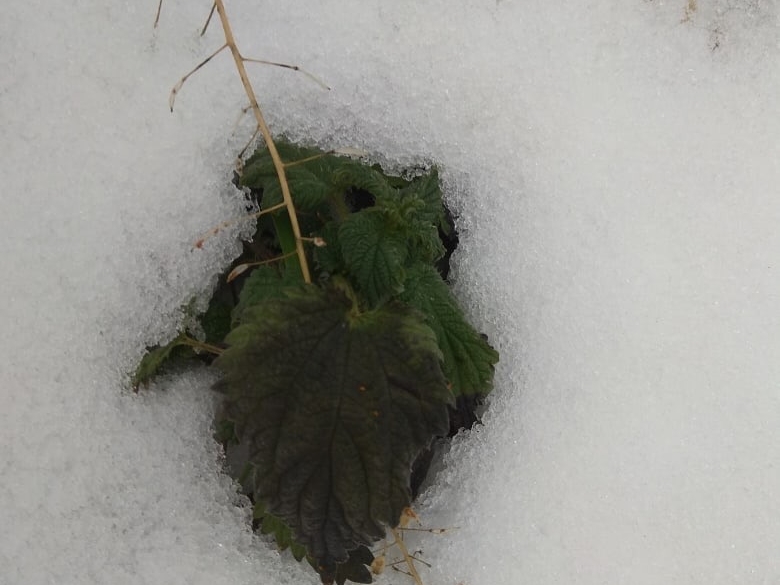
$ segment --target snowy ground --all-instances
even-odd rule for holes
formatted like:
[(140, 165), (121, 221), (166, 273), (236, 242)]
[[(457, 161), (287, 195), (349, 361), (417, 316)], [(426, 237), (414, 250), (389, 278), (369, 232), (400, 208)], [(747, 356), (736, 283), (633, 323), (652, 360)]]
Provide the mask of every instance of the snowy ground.
[[(265, 3), (228, 1), (245, 55), (300, 64), (334, 87), (329, 93), (289, 70), (254, 68), (259, 93), (274, 131), (322, 145), (363, 147), (392, 167), (433, 160), (441, 166), (462, 235), (454, 273), (457, 291), (478, 328), (487, 331), (503, 355), (484, 428), (458, 440), (419, 509), (427, 526), (460, 527), (441, 535), (420, 534), (412, 541), (434, 567), (425, 573), (426, 585), (780, 584), (780, 270), (780, 9), (776, 0), (702, 0), (687, 14), (688, 0), (560, 3), (507, 0), (332, 0)], [(192, 242), (206, 230), (240, 211), (229, 181), (233, 157), (246, 138), (247, 127), (234, 125), (244, 97), (226, 54), (187, 82), (171, 115), (166, 97), (173, 82), (222, 42), (216, 25), (202, 40), (197, 35), (210, 1), (165, 0), (159, 30), (151, 30), (156, 2), (8, 2), (0, 19), (0, 293), (0, 584), (315, 584), (312, 572), (253, 540), (210, 436), (210, 373), (192, 372), (168, 379), (140, 396), (127, 392), (127, 375), (147, 345), (174, 333), (182, 304), (203, 289), (237, 249), (232, 233), (193, 253)], [(406, 577), (391, 572), (384, 582), (403, 584)]]

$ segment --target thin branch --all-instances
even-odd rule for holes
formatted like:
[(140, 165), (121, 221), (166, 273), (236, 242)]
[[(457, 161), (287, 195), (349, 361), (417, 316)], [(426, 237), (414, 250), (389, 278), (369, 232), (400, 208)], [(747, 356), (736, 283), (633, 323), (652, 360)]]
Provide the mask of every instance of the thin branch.
[(175, 99), (178, 93), (187, 79), (195, 73), (228, 46), (226, 42), (218, 49), (183, 77), (175, 85), (171, 91), (169, 98), (169, 105), (171, 112), (173, 112)]
[(154, 22), (153, 28), (157, 28), (159, 21), (161, 13), (162, 0), (159, 0), (159, 1)]
[(249, 148), (254, 142), (257, 136), (260, 132), (260, 128), (256, 128), (249, 140), (247, 141), (246, 145), (242, 148), (237, 157), (240, 165), (243, 166), (243, 157), (246, 152)]
[(274, 66), (285, 68), (301, 73), (306, 76), (326, 90), (331, 91), (330, 87), (317, 77), (296, 65), (293, 65), (252, 58), (243, 58), (242, 56), (243, 61)]
[(182, 339), (182, 343), (191, 347), (195, 349), (208, 352), (217, 355), (221, 355), (224, 350), (216, 346), (203, 342), (191, 337), (184, 335)]
[(296, 255), (296, 252), (291, 252), (265, 260), (239, 264), (230, 272), (226, 278), (226, 283), (230, 283), (244, 272), (251, 267), (261, 266), (274, 263)]
[(446, 528), (423, 528), (403, 527), (399, 527), (399, 530), (408, 531), (426, 532), (432, 534), (438, 535), (443, 534), (449, 531), (458, 529), (458, 527)]
[(200, 36), (204, 36), (206, 32), (216, 8), (216, 3), (213, 3), (210, 11), (206, 21), (201, 31)]
[[(429, 568), (432, 568), (432, 564), (420, 558), (416, 555), (422, 551), (417, 551), (409, 557), (415, 561), (421, 563)], [(396, 566), (405, 562), (405, 560), (401, 559), (388, 564), (387, 566), (389, 566), (394, 569), (401, 571)]]
[(202, 248), (206, 241), (219, 233), (224, 229), (240, 221), (245, 221), (258, 218), (262, 216), (287, 207), (286, 204), (283, 202), (234, 220), (228, 220), (211, 229), (202, 237), (197, 240), (192, 248)]

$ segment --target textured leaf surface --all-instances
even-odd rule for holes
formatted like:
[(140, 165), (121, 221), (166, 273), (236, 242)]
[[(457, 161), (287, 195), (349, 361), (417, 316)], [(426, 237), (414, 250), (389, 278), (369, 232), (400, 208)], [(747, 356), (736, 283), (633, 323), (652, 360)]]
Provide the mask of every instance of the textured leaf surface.
[(371, 306), (401, 291), (405, 277), (404, 266), (408, 251), (405, 236), (387, 224), (386, 214), (376, 209), (367, 209), (353, 214), (341, 224), (338, 234), (342, 255), (346, 264), (346, 270), (359, 291), (368, 301)]
[[(297, 209), (306, 212), (318, 211), (326, 202), (328, 194), (333, 190), (332, 176), (340, 158), (330, 155), (323, 155), (319, 150), (295, 146), (279, 140), (276, 144), (280, 156), (285, 164), (297, 161), (308, 161), (290, 166), (286, 169), (287, 181)], [(283, 199), (277, 173), (268, 150), (264, 148), (257, 151), (246, 162), (240, 182), (241, 186), (263, 189), (263, 206), (268, 207), (281, 203)]]
[(409, 475), (412, 461), (433, 437), (448, 432), (447, 406), (453, 398), (444, 381), (435, 335), (416, 313), (401, 304), (389, 304), (378, 310), (357, 315), (353, 302), (338, 291), (307, 287), (279, 300), (272, 300), (244, 311), (241, 325), (227, 337), (228, 349), (214, 362), (225, 374), (217, 389), (225, 394), (225, 414), (235, 422), (239, 439), (249, 447), (255, 495), (266, 503), (267, 509), (292, 529), (295, 539), (305, 545), (319, 566), (332, 567), (347, 560), (348, 552), (384, 536), (385, 526), (396, 526), (402, 510), (410, 503)]
[(399, 298), (426, 315), (428, 323), (435, 333), (444, 358), (444, 371), (452, 386), (453, 393), (457, 396), (464, 395), (486, 395), (491, 389), (494, 369), (499, 357), (498, 353), (480, 336), (466, 320), (446, 285), (434, 267), (419, 264), (409, 269), (407, 282), (404, 291)]
[(446, 219), (446, 215), (442, 200), (442, 193), (440, 188), (438, 170), (435, 166), (429, 173), (415, 179), (409, 189), (414, 191), (425, 204), (424, 208), (419, 218), (432, 224), (436, 227), (442, 230), (445, 234), (449, 233), (450, 229)]
[(262, 534), (271, 535), (273, 536), (280, 550), (284, 551), (289, 547), (293, 556), (297, 561), (301, 561), (306, 555), (306, 550), (304, 546), (295, 541), (291, 530), (283, 521), (266, 510), (265, 505), (261, 502), (257, 502), (254, 506), (253, 513), (253, 517), (261, 522), (260, 530)]
[(300, 282), (296, 276), (288, 276), (285, 270), (280, 271), (270, 266), (260, 266), (255, 268), (244, 283), (240, 293), (238, 302), (232, 311), (231, 320), (234, 327), (240, 322), (243, 312), (253, 306), (271, 299), (283, 298), (286, 288), (294, 286)]

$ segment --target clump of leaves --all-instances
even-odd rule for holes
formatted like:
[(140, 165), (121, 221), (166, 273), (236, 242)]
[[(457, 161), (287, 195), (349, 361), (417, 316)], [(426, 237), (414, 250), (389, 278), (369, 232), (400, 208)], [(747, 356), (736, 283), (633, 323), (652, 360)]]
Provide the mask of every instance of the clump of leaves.
[[(220, 290), (211, 304), (230, 298), (233, 309), (224, 318), (225, 336), (214, 364), (223, 374), (215, 388), (224, 398), (216, 425), (227, 445), (240, 444), (244, 463), (241, 481), (255, 502), (255, 516), (261, 532), (273, 534), (281, 548), (290, 548), (296, 558), (306, 557), (325, 583), (370, 582), (371, 545), (399, 524), (402, 512), (412, 501), (412, 465), (434, 438), (448, 434), (451, 408), (458, 398), (480, 398), (490, 391), (497, 353), (466, 320), (436, 267), (445, 252), (442, 240), (450, 231), (436, 169), (410, 180), (391, 177), (359, 160), (277, 141), (304, 240), (318, 244), (307, 248), (306, 263), (313, 267), (311, 284), (304, 281), (287, 213), (281, 208), (282, 194), (273, 159), (265, 147), (248, 158), (239, 182), (268, 214), (260, 217), (255, 238), (231, 270), (231, 283)], [(166, 347), (156, 351), (154, 364), (171, 353)]]

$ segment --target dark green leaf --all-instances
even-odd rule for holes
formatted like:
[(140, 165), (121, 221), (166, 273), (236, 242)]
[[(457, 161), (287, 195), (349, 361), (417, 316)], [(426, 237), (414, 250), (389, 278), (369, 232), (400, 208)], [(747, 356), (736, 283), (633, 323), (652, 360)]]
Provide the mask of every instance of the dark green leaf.
[(321, 567), (347, 561), (349, 551), (383, 537), (386, 526), (396, 526), (403, 508), (410, 504), (409, 476), (412, 462), (434, 437), (448, 432), (447, 407), (453, 399), (442, 374), (435, 335), (413, 310), (399, 304), (390, 303), (377, 310), (360, 314), (344, 293), (311, 287), (288, 292), (288, 298), (272, 300), (244, 311), (241, 325), (227, 337), (228, 349), (214, 362), (225, 374), (216, 388), (225, 394), (224, 410), (249, 452), (256, 498), (265, 502), (268, 510), (291, 528), (296, 540), (305, 546)]
[(363, 546), (349, 552), (349, 556), (347, 561), (336, 566), (335, 581), (338, 585), (343, 585), (348, 580), (356, 583), (367, 584), (374, 582), (369, 567), (374, 560), (374, 556), (367, 547)]
[(408, 253), (406, 240), (403, 233), (400, 233), (389, 225), (385, 214), (379, 210), (371, 208), (355, 213), (340, 225), (338, 234), (342, 255), (345, 261), (347, 272), (358, 290), (372, 306), (402, 290), (404, 278), (404, 264)]
[(404, 292), (400, 295), (399, 299), (422, 312), (427, 318), (427, 322), (436, 334), (439, 346), (444, 356), (444, 371), (451, 384), (454, 395), (486, 395), (491, 389), (494, 370), (494, 364), (498, 362), (499, 355), (467, 322), (452, 296), (448, 287), (433, 267), (419, 264), (409, 269)]
[(239, 300), (232, 312), (232, 322), (233, 328), (242, 321), (242, 315), (246, 309), (271, 299), (283, 298), (285, 289), (300, 283), (295, 276), (288, 276), (286, 271), (281, 271), (269, 265), (256, 267), (244, 283), (239, 296)]
[[(334, 168), (349, 160), (329, 155), (323, 155), (319, 150), (294, 146), (279, 140), (276, 145), (282, 161), (287, 164), (299, 161), (307, 161), (288, 166), (285, 170), (288, 185), (297, 210), (301, 212), (318, 212), (328, 203), (328, 196), (334, 191)], [(281, 203), (283, 199), (277, 173), (268, 150), (264, 148), (258, 151), (246, 162), (240, 182), (241, 186), (263, 189), (263, 207), (269, 207)]]
[(325, 241), (325, 246), (315, 248), (314, 255), (318, 267), (320, 271), (330, 274), (340, 273), (344, 271), (344, 261), (338, 236), (339, 232), (339, 225), (334, 221), (330, 221), (324, 226), (320, 232), (320, 237)]
[(395, 190), (390, 188), (386, 177), (380, 172), (371, 167), (350, 159), (340, 158), (341, 164), (334, 169), (333, 181), (340, 187), (342, 192), (346, 189), (350, 187), (364, 190), (371, 194), (377, 199), (391, 197)]

